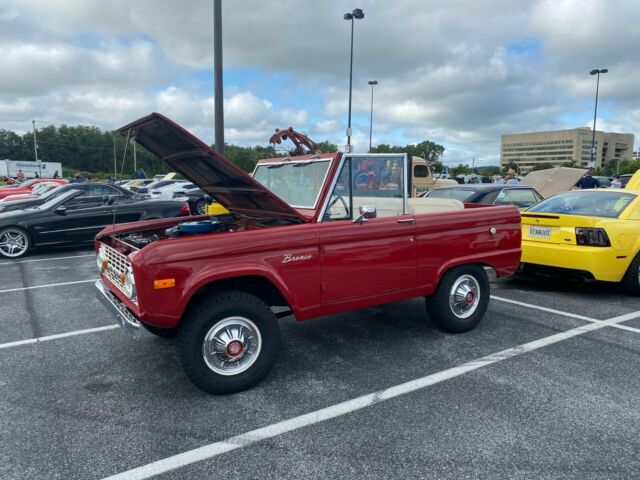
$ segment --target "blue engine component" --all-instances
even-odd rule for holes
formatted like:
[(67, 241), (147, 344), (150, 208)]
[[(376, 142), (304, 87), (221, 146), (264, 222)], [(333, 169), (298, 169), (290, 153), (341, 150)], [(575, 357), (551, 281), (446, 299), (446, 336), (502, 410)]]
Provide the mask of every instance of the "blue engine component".
[(166, 235), (170, 237), (178, 237), (183, 235), (211, 233), (221, 231), (223, 224), (216, 219), (211, 219), (209, 220), (186, 222), (182, 223), (174, 227), (167, 229)]

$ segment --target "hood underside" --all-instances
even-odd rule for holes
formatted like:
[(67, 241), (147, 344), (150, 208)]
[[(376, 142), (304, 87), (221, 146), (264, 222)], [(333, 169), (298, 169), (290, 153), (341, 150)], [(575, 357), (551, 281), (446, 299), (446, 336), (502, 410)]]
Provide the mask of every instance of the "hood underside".
[(160, 114), (153, 113), (117, 130), (124, 136), (134, 137), (135, 141), (170, 165), (173, 169), (192, 182), (225, 207), (231, 211), (251, 215), (284, 217), (296, 224), (308, 221), (304, 217), (269, 190), (256, 181), (252, 177), (177, 124)]
[(557, 193), (568, 191), (577, 183), (587, 170), (580, 168), (556, 167), (556, 168), (534, 171), (527, 174), (522, 181), (521, 184), (530, 186), (535, 188), (545, 199)]

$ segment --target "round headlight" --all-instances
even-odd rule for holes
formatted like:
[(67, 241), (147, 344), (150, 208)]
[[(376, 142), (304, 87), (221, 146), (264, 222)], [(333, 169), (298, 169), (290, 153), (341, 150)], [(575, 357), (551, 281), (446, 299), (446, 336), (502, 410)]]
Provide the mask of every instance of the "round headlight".
[(125, 274), (124, 284), (123, 286), (125, 294), (132, 300), (135, 300), (136, 296), (137, 296), (135, 284), (135, 279), (131, 267), (127, 267)]
[(99, 271), (101, 272), (105, 270), (106, 268), (106, 248), (103, 246), (101, 246), (98, 251), (96, 259), (97, 266)]

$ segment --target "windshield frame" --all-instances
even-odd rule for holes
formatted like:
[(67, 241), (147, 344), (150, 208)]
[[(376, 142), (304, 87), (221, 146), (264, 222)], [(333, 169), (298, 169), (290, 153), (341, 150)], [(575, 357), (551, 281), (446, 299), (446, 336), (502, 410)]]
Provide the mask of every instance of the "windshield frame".
[[(256, 165), (251, 175), (261, 185), (283, 200), (292, 208), (314, 210), (317, 208), (320, 196), (327, 181), (327, 178), (331, 169), (332, 157), (322, 157), (297, 161), (295, 160), (287, 160), (268, 162), (261, 162)], [(262, 183), (256, 178), (256, 174), (261, 166), (268, 168), (276, 166), (280, 167), (291, 166), (291, 168), (304, 168), (312, 163), (326, 163), (326, 168), (321, 182), (318, 187), (316, 195), (314, 199), (313, 205), (296, 205), (289, 203), (286, 199), (279, 196), (278, 193)], [(296, 167), (296, 165), (302, 166), (300, 167)]]

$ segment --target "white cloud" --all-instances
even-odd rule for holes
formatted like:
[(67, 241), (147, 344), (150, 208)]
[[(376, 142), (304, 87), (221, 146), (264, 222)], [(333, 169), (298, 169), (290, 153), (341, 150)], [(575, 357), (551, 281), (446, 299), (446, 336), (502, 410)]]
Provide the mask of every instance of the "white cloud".
[[(634, 0), (621, 0), (614, 5), (604, 0), (544, 0), (523, 2), (453, 0), (445, 2), (363, 0), (359, 5), (365, 12), (365, 19), (355, 23), (353, 110), (354, 143), (368, 147), (370, 88), (365, 81), (375, 78), (374, 141), (400, 144), (430, 139), (447, 145), (451, 158), (466, 158), (470, 152), (482, 161), (498, 160), (500, 134), (573, 127), (589, 123), (596, 80), (587, 73), (593, 68), (609, 68), (600, 85), (603, 124), (623, 131), (640, 132), (640, 104), (636, 80), (640, 74), (640, 31), (633, 20), (640, 17), (640, 3)], [(0, 116), (14, 119), (43, 118), (54, 122), (91, 123), (110, 129), (156, 109), (168, 115), (208, 142), (212, 137), (212, 90), (201, 77), (208, 76), (213, 62), (212, 3), (203, 1), (183, 3), (165, 0), (54, 2), (47, 0), (0, 1), (0, 48), (3, 52), (3, 73), (0, 77)], [(225, 79), (225, 124), (228, 143), (265, 144), (274, 128), (290, 126), (343, 145), (347, 114), (350, 27), (341, 15), (354, 6), (340, 1), (316, 2), (239, 0), (223, 4), (224, 63), (227, 69), (248, 69), (251, 80)], [(286, 87), (295, 87), (287, 99)], [(272, 78), (285, 78), (281, 86)]]

